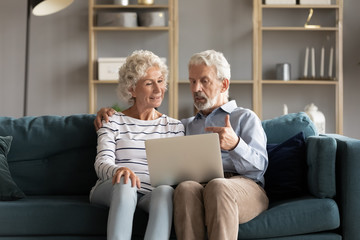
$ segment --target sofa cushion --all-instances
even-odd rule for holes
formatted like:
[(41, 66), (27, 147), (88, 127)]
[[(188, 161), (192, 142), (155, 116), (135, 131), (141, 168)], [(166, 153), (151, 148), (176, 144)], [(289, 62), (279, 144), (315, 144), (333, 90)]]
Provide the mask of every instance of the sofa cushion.
[(307, 139), (307, 147), (308, 183), (308, 188), (311, 194), (317, 197), (322, 198), (333, 198), (336, 194), (336, 154), (337, 144), (335, 139), (331, 137), (327, 136), (312, 136)]
[(25, 194), (21, 191), (13, 180), (10, 173), (7, 161), (7, 155), (10, 149), (12, 138), (13, 137), (9, 136), (4, 137), (0, 136), (0, 200), (5, 200), (5, 201), (21, 199), (21, 198), (25, 197)]
[(292, 113), (275, 118), (267, 120), (262, 120), (262, 125), (266, 134), (267, 138), (267, 142), (270, 144), (278, 144), (283, 142), (300, 132), (303, 132), (306, 140), (310, 136), (318, 135), (317, 129), (307, 114), (303, 112), (297, 113)]
[(4, 117), (0, 117), (0, 135), (9, 135), (13, 136), (13, 141), (11, 149), (8, 155), (8, 162), (11, 173), (14, 180), (20, 188), (28, 195), (48, 195), (55, 194), (59, 195), (72, 194), (84, 194), (88, 195), (91, 188), (95, 183), (97, 179), (93, 165), (96, 155), (96, 132), (93, 125), (94, 115), (82, 114), (84, 115), (58, 116), (24, 117), (19, 119)]
[(250, 221), (239, 225), (238, 235), (238, 239), (251, 239), (274, 238), (279, 239), (283, 237), (332, 230), (338, 228), (340, 224), (340, 218), (338, 206), (333, 199), (320, 199), (310, 197), (306, 198), (302, 198), (289, 200), (283, 202), (279, 202), (269, 207), (269, 209)]
[[(15, 236), (21, 240), (21, 236), (71, 236), (89, 236), (89, 239), (93, 239), (95, 235), (102, 236), (106, 236), (108, 211), (107, 207), (95, 204), (90, 204), (88, 196), (29, 196), (16, 202), (0, 202), (0, 210), (1, 208), (0, 221), (1, 225), (0, 230), (0, 236)], [(133, 235), (132, 239), (143, 239), (148, 221), (148, 213), (138, 208), (137, 208), (134, 215)], [(172, 230), (172, 239), (175, 239), (175, 234)], [(106, 240), (106, 237), (101, 238)]]
[(0, 230), (0, 236), (45, 235), (102, 235), (106, 234), (106, 228), (108, 212), (108, 208), (102, 206), (89, 203), (88, 196), (28, 196), (25, 198), (17, 201), (5, 202), (0, 202), (0, 210), (1, 208), (0, 221), (1, 225)]
[(269, 163), (265, 175), (265, 189), (270, 200), (276, 200), (301, 196), (307, 193), (307, 175), (306, 152), (306, 146), (303, 132), (301, 132), (280, 144), (267, 145)]

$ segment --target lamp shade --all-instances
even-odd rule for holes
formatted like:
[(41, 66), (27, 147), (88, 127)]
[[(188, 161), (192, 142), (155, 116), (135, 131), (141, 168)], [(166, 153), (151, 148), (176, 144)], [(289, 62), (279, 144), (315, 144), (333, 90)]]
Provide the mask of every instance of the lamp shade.
[(70, 5), (73, 1), (74, 0), (30, 0), (32, 9), (32, 13), (37, 16), (42, 16), (52, 14), (57, 12), (65, 8)]

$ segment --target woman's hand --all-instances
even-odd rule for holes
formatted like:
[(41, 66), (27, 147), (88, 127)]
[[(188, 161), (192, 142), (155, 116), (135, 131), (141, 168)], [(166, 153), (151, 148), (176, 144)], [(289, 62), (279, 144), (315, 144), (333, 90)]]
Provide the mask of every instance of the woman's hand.
[(113, 115), (115, 112), (115, 110), (111, 108), (101, 108), (97, 113), (97, 115), (94, 121), (94, 123), (96, 131), (102, 127), (102, 120), (106, 120), (104, 121), (107, 122), (109, 121), (109, 117)]
[(135, 186), (139, 189), (140, 189), (140, 180), (133, 171), (128, 168), (124, 167), (122, 167), (118, 169), (113, 177), (113, 181), (112, 182), (113, 184), (118, 183), (120, 183), (120, 180), (123, 175), (124, 177), (124, 184), (127, 184), (129, 178), (130, 178), (132, 185), (132, 187), (136, 187)]

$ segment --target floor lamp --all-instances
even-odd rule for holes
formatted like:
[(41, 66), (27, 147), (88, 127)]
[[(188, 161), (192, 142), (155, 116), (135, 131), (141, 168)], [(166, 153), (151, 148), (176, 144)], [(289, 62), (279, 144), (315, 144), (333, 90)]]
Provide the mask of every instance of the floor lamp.
[(27, 117), (27, 111), (28, 89), (28, 72), (29, 52), (29, 39), (30, 19), (31, 13), (37, 16), (43, 16), (52, 14), (57, 12), (65, 8), (70, 5), (73, 1), (74, 0), (28, 0), (27, 5), (27, 11), (26, 34), (26, 44), (25, 61), (24, 96), (24, 102), (23, 115)]

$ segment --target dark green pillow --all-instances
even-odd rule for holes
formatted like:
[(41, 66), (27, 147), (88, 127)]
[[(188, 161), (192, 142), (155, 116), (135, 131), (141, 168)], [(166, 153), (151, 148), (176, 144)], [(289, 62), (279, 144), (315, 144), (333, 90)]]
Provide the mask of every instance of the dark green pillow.
[(4, 137), (0, 136), (0, 200), (4, 201), (15, 200), (20, 199), (25, 197), (25, 194), (21, 191), (13, 180), (10, 173), (9, 168), (7, 161), (7, 155), (10, 149), (12, 138), (13, 137), (9, 136)]

